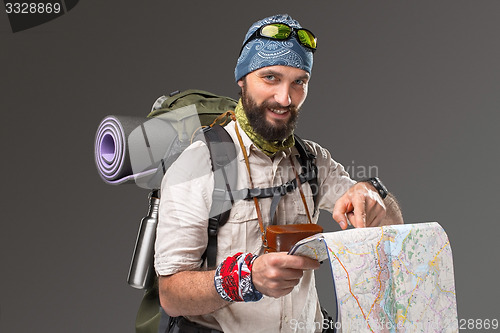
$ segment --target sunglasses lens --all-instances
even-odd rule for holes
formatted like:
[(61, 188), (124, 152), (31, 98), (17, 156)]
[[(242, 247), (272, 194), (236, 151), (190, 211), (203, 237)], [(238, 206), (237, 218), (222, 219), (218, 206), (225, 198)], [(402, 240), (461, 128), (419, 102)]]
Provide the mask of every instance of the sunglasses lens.
[(277, 23), (273, 24), (270, 24), (263, 27), (262, 27), (260, 32), (262, 36), (270, 38), (279, 39), (285, 39), (289, 37), (291, 32), (291, 28), (286, 25)]
[(302, 29), (301, 29), (297, 31), (297, 33), (299, 40), (302, 44), (307, 46), (313, 49), (316, 49), (316, 39), (312, 33), (306, 30)]

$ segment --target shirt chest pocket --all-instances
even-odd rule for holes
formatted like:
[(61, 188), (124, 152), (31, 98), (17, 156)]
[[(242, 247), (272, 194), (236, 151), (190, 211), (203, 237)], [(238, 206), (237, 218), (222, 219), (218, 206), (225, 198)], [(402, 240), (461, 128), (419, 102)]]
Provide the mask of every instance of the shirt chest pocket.
[[(319, 215), (314, 213), (315, 206), (314, 205), (314, 200), (311, 188), (308, 183), (302, 184), (302, 190), (304, 197), (304, 201), (302, 198), (299, 190), (297, 189), (288, 195), (291, 203), (289, 204), (285, 204), (284, 207), (288, 216), (289, 221), (294, 221), (289, 223), (309, 223), (307, 213), (308, 211), (313, 223), (316, 223)], [(288, 201), (286, 197), (284, 201)]]
[(222, 260), (239, 252), (250, 252), (256, 254), (261, 254), (262, 242), (261, 233), (254, 203), (253, 201), (240, 200), (235, 203), (232, 208), (227, 223), (219, 229), (218, 242), (217, 261)]

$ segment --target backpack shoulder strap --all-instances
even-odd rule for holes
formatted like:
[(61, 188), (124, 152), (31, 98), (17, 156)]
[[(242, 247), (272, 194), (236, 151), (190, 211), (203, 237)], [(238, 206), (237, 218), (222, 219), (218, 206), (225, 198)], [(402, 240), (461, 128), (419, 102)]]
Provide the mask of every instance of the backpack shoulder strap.
[(315, 216), (317, 211), (317, 198), (319, 191), (317, 176), (317, 167), (315, 163), (316, 155), (311, 152), (303, 140), (298, 136), (294, 133), (295, 142), (295, 146), (299, 153), (299, 163), (301, 164), (302, 172), (308, 180), (313, 196), (314, 208), (313, 212), (313, 216)]
[(223, 127), (217, 124), (212, 127), (208, 127), (203, 131), (207, 145), (209, 149), (214, 177), (214, 188), (212, 196), (212, 204), (209, 216), (208, 227), (208, 245), (203, 257), (207, 262), (209, 268), (215, 268), (217, 248), (217, 236), (219, 227), (223, 226), (228, 220), (231, 208), (234, 202), (231, 192), (231, 188), (235, 190), (237, 181), (237, 163), (236, 159), (237, 153), (232, 138)]

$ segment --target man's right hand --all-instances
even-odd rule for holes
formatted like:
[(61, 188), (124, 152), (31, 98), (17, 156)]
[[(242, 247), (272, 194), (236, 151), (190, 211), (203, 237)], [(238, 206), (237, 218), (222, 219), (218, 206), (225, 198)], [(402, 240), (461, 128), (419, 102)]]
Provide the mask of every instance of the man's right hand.
[(278, 252), (276, 253), (268, 253), (260, 256), (254, 261), (252, 271), (252, 282), (258, 291), (265, 295), (277, 298), (285, 295), (291, 292), (294, 287), (298, 284), (302, 276), (304, 270), (318, 269), (320, 265), (318, 261), (306, 257), (290, 255), (284, 252)]

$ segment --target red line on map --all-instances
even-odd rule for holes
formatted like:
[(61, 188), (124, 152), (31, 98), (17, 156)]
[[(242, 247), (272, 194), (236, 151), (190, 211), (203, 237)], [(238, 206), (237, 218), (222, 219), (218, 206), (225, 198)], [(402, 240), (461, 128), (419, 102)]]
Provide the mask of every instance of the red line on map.
[(353, 297), (356, 301), (367, 324), (369, 329), (373, 332), (374, 332), (372, 328), (371, 328), (366, 316), (357, 298), (352, 291), (351, 287), (351, 283), (349, 274), (347, 270), (343, 264), (334, 252), (330, 249), (329, 249), (332, 254), (333, 254), (340, 264), (346, 273), (348, 281), (349, 291)]

